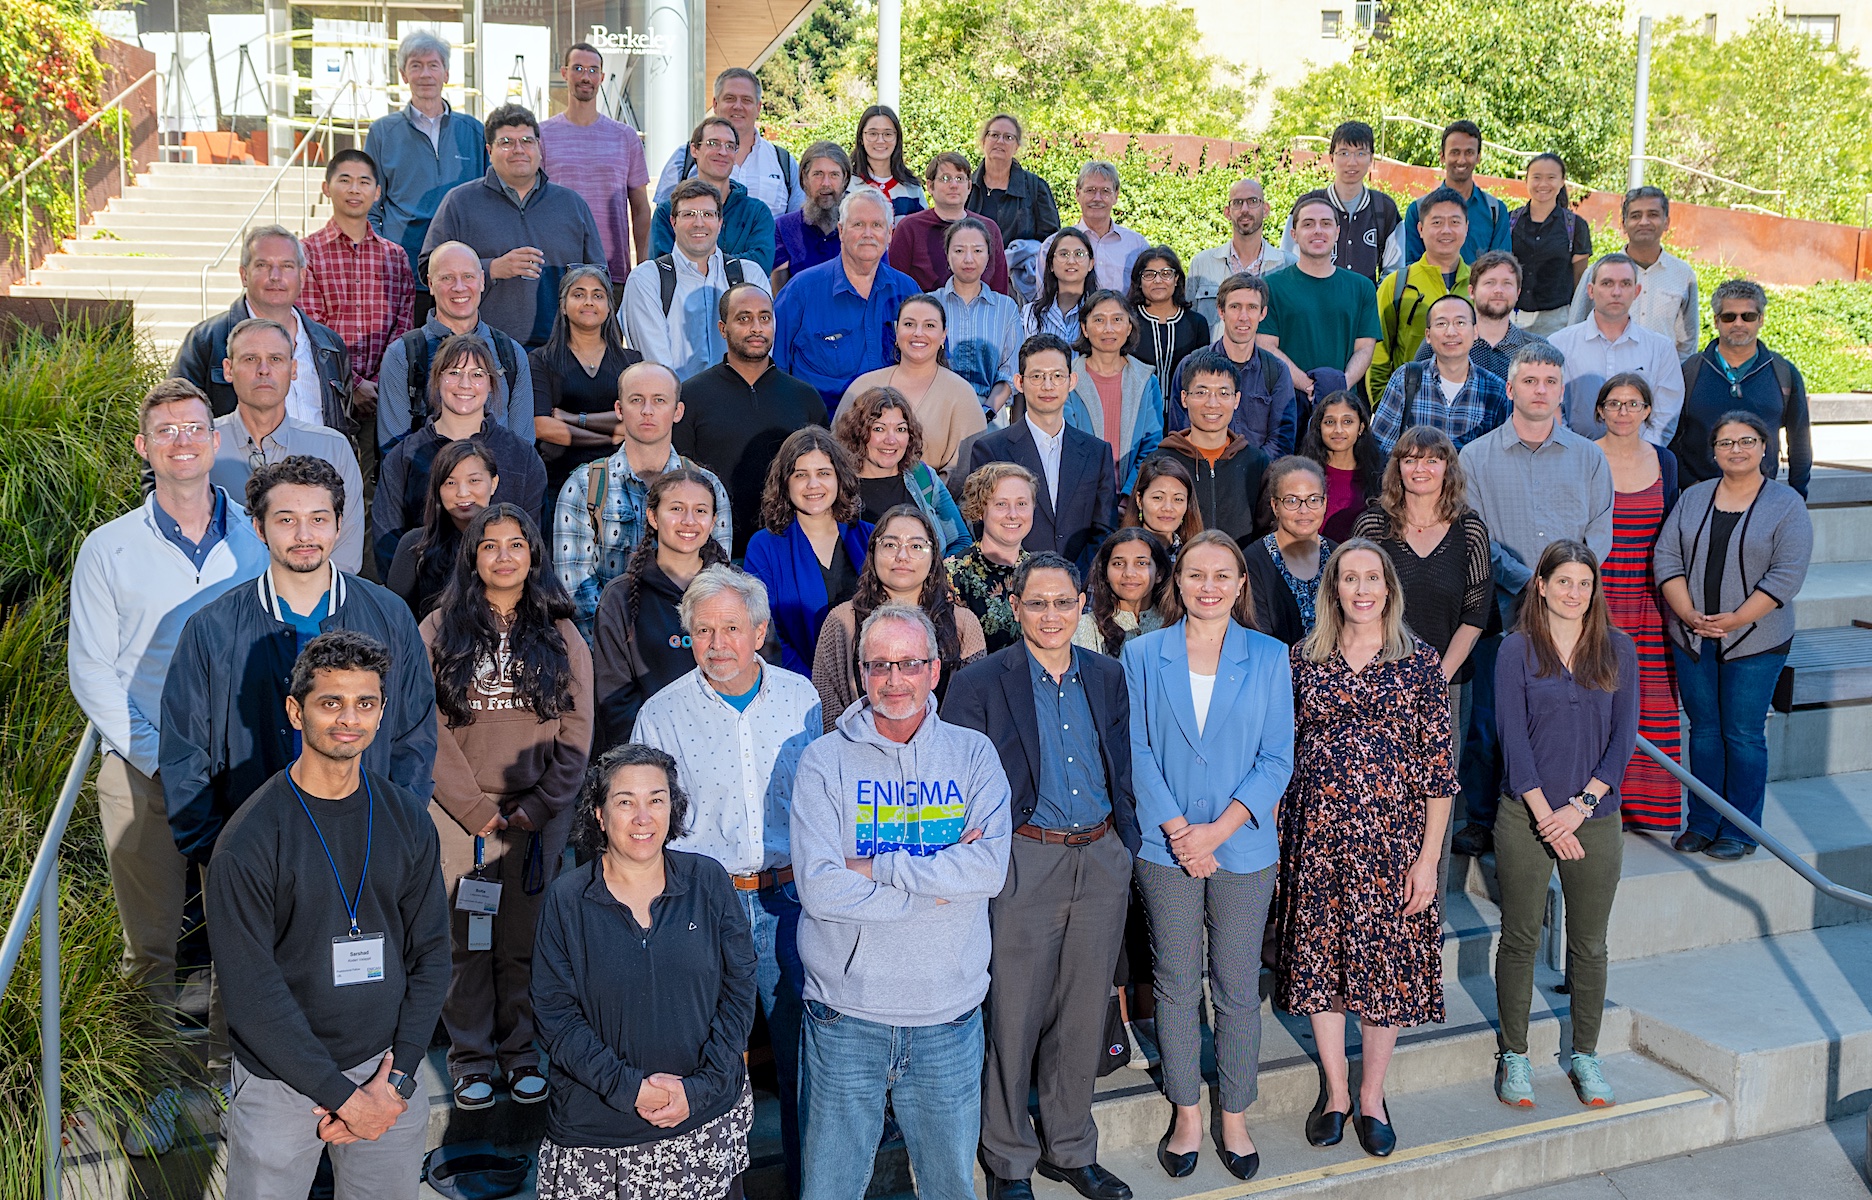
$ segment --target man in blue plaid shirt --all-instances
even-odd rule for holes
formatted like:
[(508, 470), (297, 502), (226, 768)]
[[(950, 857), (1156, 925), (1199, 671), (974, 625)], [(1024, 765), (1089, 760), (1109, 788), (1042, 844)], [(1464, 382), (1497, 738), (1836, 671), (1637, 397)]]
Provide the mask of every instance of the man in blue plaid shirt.
[(1405, 429), (1426, 424), (1447, 433), (1458, 448), (1507, 421), (1511, 408), (1504, 379), (1471, 363), (1470, 351), (1476, 340), (1476, 311), (1467, 297), (1449, 293), (1431, 303), (1425, 340), (1434, 353), (1431, 361), (1412, 360), (1393, 373), (1373, 413), (1372, 432), (1382, 451), (1388, 455)]

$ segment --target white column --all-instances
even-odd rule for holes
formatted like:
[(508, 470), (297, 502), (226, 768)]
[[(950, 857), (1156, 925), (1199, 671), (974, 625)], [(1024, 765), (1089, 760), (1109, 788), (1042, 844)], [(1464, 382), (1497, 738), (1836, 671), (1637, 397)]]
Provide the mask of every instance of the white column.
[(686, 143), (693, 124), (691, 110), (692, 43), (689, 8), (685, 0), (653, 0), (645, 21), (660, 53), (646, 56), (647, 77), (643, 112), (646, 153), (653, 177), (667, 159)]
[(900, 108), (901, 0), (878, 0), (878, 53), (877, 102), (896, 110)]
[(1652, 17), (1642, 15), (1639, 20), (1634, 111), (1631, 157), (1629, 167), (1628, 188), (1637, 188), (1643, 184), (1644, 178), (1648, 117), (1648, 99), (1652, 33)]

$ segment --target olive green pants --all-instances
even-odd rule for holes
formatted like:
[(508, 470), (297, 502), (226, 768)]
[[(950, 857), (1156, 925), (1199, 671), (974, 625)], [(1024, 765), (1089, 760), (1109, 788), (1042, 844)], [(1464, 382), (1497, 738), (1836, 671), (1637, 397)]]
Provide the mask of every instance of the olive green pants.
[(1519, 797), (1503, 795), (1495, 828), (1496, 867), (1501, 895), (1502, 926), (1496, 961), (1496, 986), (1500, 1020), (1499, 1049), (1525, 1055), (1528, 1051), (1528, 1025), (1537, 954), (1549, 881), (1557, 864), (1563, 896), (1566, 944), (1568, 948), (1573, 1051), (1595, 1055), (1603, 1014), (1607, 975), (1607, 927), (1622, 868), (1622, 829), (1616, 810), (1585, 820), (1575, 834), (1586, 854), (1583, 860), (1558, 860), (1539, 837), (1528, 806)]

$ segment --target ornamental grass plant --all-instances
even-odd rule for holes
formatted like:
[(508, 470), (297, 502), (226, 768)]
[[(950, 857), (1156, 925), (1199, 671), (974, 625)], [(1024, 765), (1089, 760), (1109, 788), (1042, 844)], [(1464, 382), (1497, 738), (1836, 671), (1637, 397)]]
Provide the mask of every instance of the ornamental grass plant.
[[(132, 448), (137, 400), (160, 372), (149, 349), (124, 330), (77, 327), (49, 336), (21, 332), (0, 355), (0, 813), (0, 897), (10, 918), (86, 722), (69, 690), (65, 658), (69, 578), (78, 547), (89, 529), (128, 510), (138, 499), (138, 462)], [(68, 1132), (73, 1114), (88, 1113), (101, 1125), (104, 1144), (116, 1141), (116, 1115), (139, 1110), (162, 1088), (176, 1082), (177, 1042), (169, 1019), (121, 976), (122, 937), (109, 880), (94, 793), (88, 783), (62, 842), (60, 883), (62, 1091)], [(13, 978), (0, 997), (0, 1198), (39, 1196), (42, 1167), (38, 935), (30, 935)]]

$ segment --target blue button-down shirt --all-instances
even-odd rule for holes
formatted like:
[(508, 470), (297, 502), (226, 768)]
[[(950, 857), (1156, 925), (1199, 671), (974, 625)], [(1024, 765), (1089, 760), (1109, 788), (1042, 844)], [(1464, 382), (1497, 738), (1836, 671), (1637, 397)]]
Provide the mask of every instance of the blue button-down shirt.
[(199, 542), (191, 541), (182, 530), (180, 523), (163, 509), (159, 499), (153, 500), (158, 527), (165, 537), (187, 556), (197, 571), (202, 569), (212, 549), (226, 538), (227, 526), (227, 496), (220, 488), (213, 488), (213, 511), (202, 538)]
[(1070, 664), (1063, 678), (1055, 682), (1029, 650), (1028, 656), (1039, 730), (1040, 777), (1036, 807), (1030, 822), (1040, 828), (1065, 831), (1091, 828), (1112, 814), (1094, 720), (1080, 674), (1079, 651), (1074, 647)]
[(974, 300), (965, 300), (956, 293), (952, 278), (935, 291), (946, 312), (948, 366), (969, 382), (985, 405), (995, 383), (1006, 383), (1012, 388), (1023, 330), (1019, 309), (1011, 298), (983, 286)]
[(868, 297), (859, 295), (847, 277), (840, 257), (795, 274), (776, 299), (774, 359), (780, 369), (814, 386), (826, 401), (828, 411), (835, 411), (847, 387), (860, 375), (895, 362), (895, 320), (902, 301), (922, 291), (912, 278), (880, 262)]

